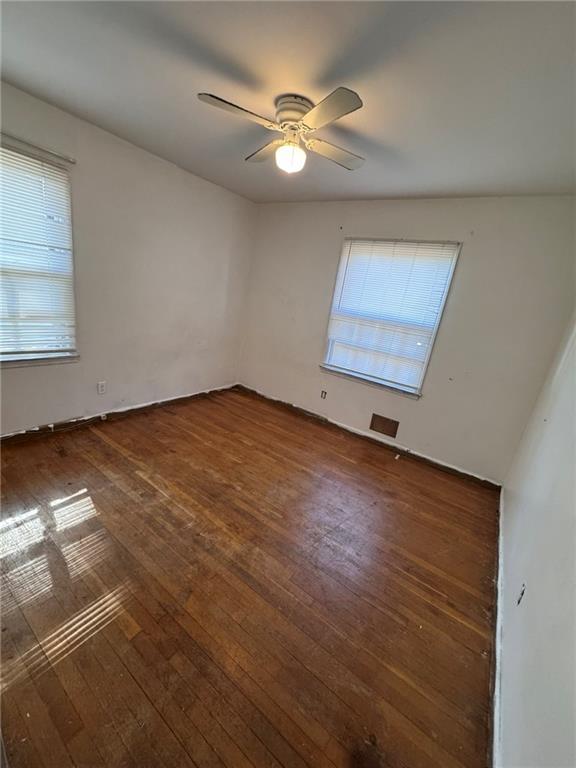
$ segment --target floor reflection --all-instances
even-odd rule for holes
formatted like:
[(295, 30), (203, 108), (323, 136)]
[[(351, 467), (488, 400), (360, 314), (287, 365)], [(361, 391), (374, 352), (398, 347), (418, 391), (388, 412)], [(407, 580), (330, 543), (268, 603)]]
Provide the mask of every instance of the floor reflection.
[[(12, 569), (3, 574), (6, 584), (16, 602), (21, 606), (50, 591), (53, 584), (47, 557), (43, 555)], [(3, 613), (6, 607), (2, 605)]]
[(61, 551), (67, 566), (70, 578), (76, 578), (88, 570), (92, 569), (112, 554), (112, 546), (107, 530), (101, 529), (79, 540), (61, 547)]
[(69, 619), (23, 654), (11, 659), (5, 660), (0, 681), (0, 690), (5, 691), (26, 675), (36, 677), (57, 664), (76, 650), (120, 615), (125, 609), (125, 605), (131, 593), (131, 581), (127, 580), (115, 589), (106, 593), (75, 614)]
[(67, 496), (56, 499), (50, 502), (50, 507), (58, 506), (73, 499), (78, 497), (83, 496), (88, 493), (87, 488), (84, 488)]
[[(68, 496), (55, 499), (44, 505), (18, 513), (0, 522), (0, 555), (2, 559), (1, 590), (1, 610), (4, 617), (20, 609), (35, 610), (32, 603), (67, 593), (70, 581), (82, 576), (111, 556), (115, 548), (107, 530), (100, 525), (83, 537), (82, 524), (99, 516), (88, 489), (84, 488)], [(27, 650), (10, 658), (4, 654), (0, 690), (5, 690), (26, 675), (37, 676), (73, 652), (120, 614), (129, 595), (131, 586), (129, 579), (95, 600), (65, 621), (56, 629)]]
[(3, 558), (21, 551), (43, 540), (44, 536), (44, 526), (38, 516), (39, 512), (39, 508), (35, 508), (4, 520), (0, 524), (0, 557)]
[(99, 515), (86, 488), (68, 497), (60, 499), (50, 502), (51, 511), (55, 522), (57, 531), (61, 531), (84, 522)]
[(39, 507), (31, 509), (5, 519), (0, 522), (0, 558), (6, 558), (15, 555), (43, 541), (46, 535), (46, 528), (54, 525), (57, 532), (62, 531), (81, 524), (98, 516), (98, 512), (87, 489), (85, 488), (69, 496), (57, 499), (49, 502), (49, 510), (41, 511)]
[(0, 603), (2, 616), (9, 614), (17, 608), (17, 604), (9, 588), (5, 575), (3, 573), (1, 583), (1, 601)]

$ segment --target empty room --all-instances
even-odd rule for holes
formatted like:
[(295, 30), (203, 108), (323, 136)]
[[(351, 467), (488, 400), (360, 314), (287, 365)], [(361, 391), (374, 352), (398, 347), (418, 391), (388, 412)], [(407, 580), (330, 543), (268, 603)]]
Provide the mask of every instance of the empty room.
[(1, 3), (0, 291), (1, 475), (1, 765), (10, 768), (576, 768), (576, 4), (572, 2), (251, 2), (8, 0)]

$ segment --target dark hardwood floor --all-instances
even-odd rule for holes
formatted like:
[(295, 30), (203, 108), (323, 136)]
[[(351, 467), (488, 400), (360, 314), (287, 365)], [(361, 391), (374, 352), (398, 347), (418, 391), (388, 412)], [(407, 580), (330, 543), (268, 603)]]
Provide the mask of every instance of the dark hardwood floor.
[(215, 394), (48, 437), (3, 446), (2, 593), (2, 730), (11, 768), (64, 768), (71, 766), (280, 768), (378, 766), (469, 768), (488, 766), (498, 492), (445, 472), (251, 394), (237, 390)]

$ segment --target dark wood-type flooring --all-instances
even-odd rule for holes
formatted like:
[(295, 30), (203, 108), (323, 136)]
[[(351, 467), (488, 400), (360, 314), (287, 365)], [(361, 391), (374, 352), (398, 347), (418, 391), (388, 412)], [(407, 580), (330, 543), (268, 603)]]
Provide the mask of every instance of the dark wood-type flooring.
[(498, 505), (497, 490), (435, 468), (246, 392), (233, 390), (169, 405), (45, 438), (3, 445), (2, 594), (2, 721), (10, 768), (127, 767), (142, 768), (280, 768), (376, 766), (471, 768), (488, 766)]

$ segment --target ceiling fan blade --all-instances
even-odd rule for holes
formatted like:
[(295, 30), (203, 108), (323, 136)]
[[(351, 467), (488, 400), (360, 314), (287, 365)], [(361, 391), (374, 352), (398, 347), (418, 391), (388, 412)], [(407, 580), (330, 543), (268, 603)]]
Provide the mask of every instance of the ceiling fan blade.
[(320, 102), (302, 117), (301, 121), (309, 130), (316, 130), (362, 107), (363, 103), (357, 93), (345, 87), (339, 87)]
[(256, 114), (252, 112), (211, 94), (205, 93), (199, 93), (198, 97), (201, 101), (224, 110), (228, 112), (248, 119), (261, 125), (270, 130), (280, 130), (280, 127), (274, 121)]
[(279, 139), (270, 142), (257, 150), (253, 153), (245, 158), (246, 161), (251, 162), (261, 162), (271, 158), (275, 151), (283, 142), (283, 140)]
[(310, 139), (306, 144), (308, 149), (328, 159), (349, 170), (355, 170), (362, 166), (364, 162), (364, 158), (323, 140), (319, 139)]

